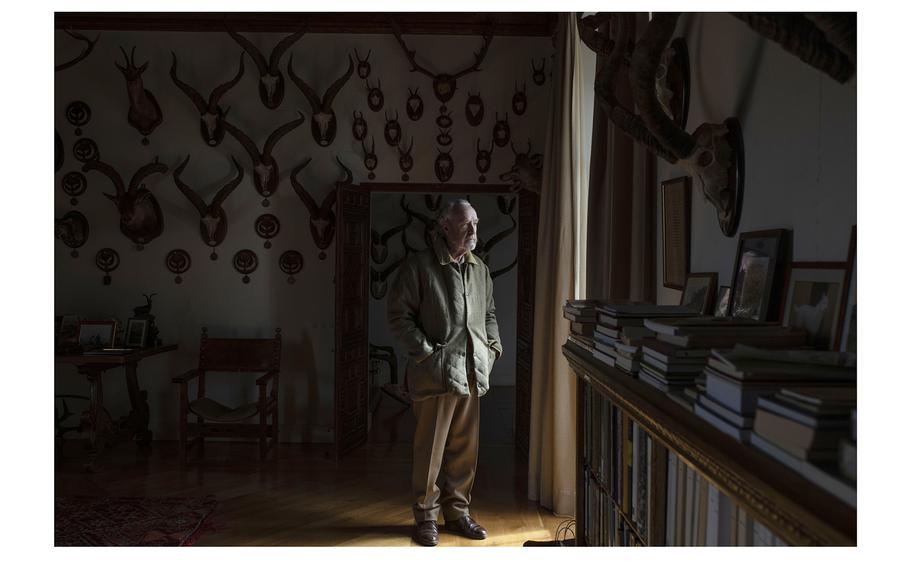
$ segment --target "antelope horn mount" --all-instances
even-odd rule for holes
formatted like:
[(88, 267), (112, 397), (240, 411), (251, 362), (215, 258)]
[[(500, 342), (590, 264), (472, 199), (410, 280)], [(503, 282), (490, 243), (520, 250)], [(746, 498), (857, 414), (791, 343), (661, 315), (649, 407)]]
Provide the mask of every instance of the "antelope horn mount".
[(325, 252), (334, 237), (336, 218), (332, 208), (336, 201), (337, 189), (333, 188), (324, 198), (321, 205), (317, 205), (315, 200), (297, 179), (298, 174), (312, 161), (308, 158), (291, 172), (291, 182), (295, 191), (306, 207), (310, 216), (309, 223), (311, 234), (316, 245), (320, 250), (319, 258), (323, 261), (326, 257)]
[(228, 197), (236, 188), (244, 177), (244, 170), (232, 155), (231, 158), (238, 171), (237, 176), (222, 187), (218, 191), (210, 204), (206, 204), (202, 197), (183, 181), (180, 177), (191, 158), (187, 155), (186, 159), (173, 171), (173, 178), (176, 186), (195, 208), (200, 216), (200, 234), (204, 243), (208, 246), (215, 247), (222, 243), (226, 235), (228, 224), (227, 217), (222, 205)]
[(334, 98), (351, 77), (354, 71), (354, 63), (350, 55), (348, 56), (349, 64), (345, 73), (334, 82), (320, 99), (314, 89), (295, 73), (293, 69), (293, 53), (289, 58), (287, 70), (289, 76), (305, 96), (310, 104), (313, 114), (311, 124), (311, 132), (315, 141), (322, 147), (326, 147), (332, 144), (337, 132), (337, 121), (336, 114), (332, 107)]
[(268, 63), (260, 50), (249, 39), (229, 29), (228, 33), (250, 56), (256, 65), (260, 75), (259, 90), (260, 101), (269, 109), (273, 110), (280, 106), (284, 96), (285, 86), (285, 81), (279, 67), (280, 60), (284, 53), (306, 33), (306, 28), (300, 30), (283, 38), (271, 51)]
[(103, 194), (116, 204), (120, 218), (120, 231), (140, 248), (162, 234), (164, 222), (163, 212), (155, 196), (141, 184), (142, 180), (153, 173), (167, 173), (167, 167), (156, 158), (154, 162), (145, 165), (138, 169), (125, 190), (122, 177), (112, 166), (99, 161), (88, 162), (82, 167), (83, 172), (98, 171), (107, 176), (115, 186), (116, 195)]
[(88, 38), (81, 33), (69, 30), (63, 30), (71, 37), (85, 44), (81, 53), (74, 58), (62, 64), (55, 66), (55, 72), (63, 71), (75, 65), (90, 55), (101, 35), (100, 33), (92, 40)]
[(170, 76), (175, 84), (193, 103), (200, 115), (200, 127), (203, 140), (211, 147), (219, 146), (225, 135), (224, 121), (227, 113), (219, 104), (220, 99), (241, 80), (244, 72), (244, 64), (243, 59), (245, 54), (241, 51), (240, 64), (237, 74), (230, 80), (220, 85), (213, 90), (207, 101), (193, 87), (179, 79), (177, 75), (177, 55), (172, 51), (172, 65), (170, 71)]
[(261, 153), (251, 138), (237, 127), (226, 121), (224, 123), (226, 131), (234, 137), (246, 150), (253, 164), (254, 180), (254, 186), (258, 193), (264, 197), (263, 205), (268, 206), (269, 202), (268, 198), (277, 190), (279, 181), (279, 167), (272, 154), (273, 149), (280, 139), (303, 123), (305, 119), (304, 115), (298, 111), (299, 117), (279, 127), (269, 135)]

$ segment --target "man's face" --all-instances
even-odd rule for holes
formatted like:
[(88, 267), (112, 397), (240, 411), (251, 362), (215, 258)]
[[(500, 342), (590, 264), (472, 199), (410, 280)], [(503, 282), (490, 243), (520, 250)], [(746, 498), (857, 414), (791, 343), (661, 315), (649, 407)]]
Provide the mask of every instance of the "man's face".
[(443, 229), (450, 249), (454, 252), (461, 252), (474, 250), (477, 243), (477, 226), (479, 220), (475, 211), (470, 205), (463, 207), (458, 207), (453, 210), (450, 217), (443, 222)]

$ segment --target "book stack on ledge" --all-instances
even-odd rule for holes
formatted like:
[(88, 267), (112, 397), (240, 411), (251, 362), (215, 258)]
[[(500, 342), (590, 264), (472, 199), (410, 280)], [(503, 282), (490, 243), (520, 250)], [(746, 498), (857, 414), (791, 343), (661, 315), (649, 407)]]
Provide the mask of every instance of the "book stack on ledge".
[(627, 300), (612, 300), (604, 302), (597, 306), (597, 323), (594, 333), (594, 356), (606, 364), (633, 375), (639, 372), (641, 357), (641, 347), (646, 340), (655, 336), (654, 332), (645, 327), (644, 322), (645, 318), (651, 318), (657, 321), (668, 318), (696, 317), (697, 312), (691, 308), (680, 306), (658, 305)]
[(594, 341), (593, 336), (597, 320), (597, 315), (596, 308), (598, 304), (598, 300), (588, 299), (567, 299), (564, 305), (563, 312), (564, 317), (570, 321), (570, 333), (567, 339), (574, 343), (588, 352), (593, 354), (594, 350)]

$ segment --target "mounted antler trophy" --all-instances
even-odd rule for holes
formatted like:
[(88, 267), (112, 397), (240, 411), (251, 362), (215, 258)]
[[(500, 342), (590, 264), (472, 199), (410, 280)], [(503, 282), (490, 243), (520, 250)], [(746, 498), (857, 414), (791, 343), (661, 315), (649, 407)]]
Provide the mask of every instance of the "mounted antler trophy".
[(67, 247), (73, 249), (70, 254), (74, 258), (78, 258), (79, 254), (77, 249), (83, 246), (87, 241), (89, 234), (89, 226), (87, 218), (80, 211), (69, 211), (60, 219), (55, 219), (55, 237), (61, 240)]
[(75, 65), (90, 55), (90, 54), (100, 38), (100, 32), (93, 41), (80, 33), (69, 30), (64, 30), (65, 33), (77, 40), (86, 44), (80, 54), (74, 58), (62, 64), (55, 66), (55, 72), (63, 71)]
[(352, 125), (352, 133), (354, 138), (359, 141), (363, 141), (368, 133), (368, 126), (363, 116), (363, 113), (358, 113), (358, 111), (353, 111), (353, 115), (354, 119)]
[(315, 91), (301, 78), (296, 75), (293, 69), (293, 53), (289, 59), (287, 70), (289, 76), (305, 96), (310, 104), (312, 111), (311, 131), (314, 139), (320, 146), (325, 147), (331, 145), (335, 137), (337, 129), (337, 120), (335, 112), (332, 108), (333, 99), (350, 78), (354, 69), (353, 59), (348, 55), (349, 64), (345, 73), (334, 82), (320, 99)]
[(152, 173), (166, 173), (168, 168), (159, 162), (156, 156), (155, 161), (139, 168), (132, 178), (128, 187), (124, 188), (123, 178), (112, 166), (99, 161), (88, 162), (82, 167), (83, 172), (96, 170), (107, 176), (115, 187), (116, 195), (103, 194), (116, 204), (120, 217), (120, 231), (137, 245), (137, 250), (141, 250), (147, 244), (162, 234), (164, 225), (163, 213), (157, 199), (141, 182)]
[(436, 175), (440, 182), (446, 182), (451, 179), (454, 172), (454, 161), (449, 152), (437, 148), (438, 154), (434, 164), (434, 170)]
[(445, 105), (453, 96), (457, 88), (457, 80), (467, 74), (481, 70), (480, 65), (485, 57), (493, 37), (492, 33), (493, 29), (492, 22), (489, 30), (483, 37), (483, 43), (479, 52), (474, 53), (475, 62), (464, 69), (453, 74), (439, 73), (434, 73), (419, 65), (416, 61), (416, 50), (409, 50), (402, 37), (401, 31), (394, 19), (390, 18), (390, 24), (396, 37), (412, 67), (411, 72), (417, 71), (432, 78), (434, 95), (441, 104), (440, 113), (447, 110)]
[(504, 215), (511, 215), (517, 202), (517, 197), (507, 197), (500, 195), (497, 198), (497, 206), (500, 212)]
[(384, 268), (380, 271), (370, 266), (370, 291), (373, 298), (380, 301), (386, 294), (388, 287), (388, 279), (400, 266), (407, 256), (403, 254), (401, 257)]
[(398, 118), (398, 112), (396, 109), (394, 118), (391, 118), (390, 114), (386, 111), (386, 122), (384, 130), (384, 136), (386, 143), (390, 146), (396, 146), (399, 144), (401, 137), (401, 127)]
[[(418, 211), (410, 209), (407, 203), (404, 193), (400, 200), (400, 206), (405, 213), (408, 214), (409, 219), (415, 218), (422, 222), (424, 228), (423, 233), (424, 241), (427, 247), (432, 247), (432, 233), (437, 230), (438, 226), (437, 221)], [(406, 241), (406, 231), (402, 233), (403, 242), (407, 251), (414, 252), (415, 249), (410, 248)]]
[(478, 172), (481, 174), (478, 179), (479, 183), (484, 183), (486, 179), (485, 175), (489, 170), (492, 164), (492, 154), (494, 145), (492, 141), (488, 150), (481, 147), (479, 137), (476, 142), (476, 147), (477, 151), (475, 159), (475, 166)]
[(174, 171), (173, 178), (177, 187), (196, 209), (200, 216), (200, 233), (204, 243), (213, 249), (210, 255), (211, 260), (216, 260), (218, 256), (214, 249), (222, 243), (226, 235), (228, 222), (223, 206), (227, 198), (236, 188), (244, 177), (244, 171), (233, 155), (231, 158), (238, 171), (235, 178), (219, 189), (211, 203), (207, 205), (200, 195), (179, 178), (191, 158), (188, 154), (186, 158)]
[(546, 58), (542, 58), (541, 65), (539, 69), (536, 66), (534, 59), (532, 58), (531, 62), (532, 70), (532, 80), (536, 85), (541, 86), (545, 83), (546, 75), (545, 77)]
[(409, 173), (414, 165), (414, 161), (411, 155), (411, 151), (413, 147), (414, 140), (412, 136), (407, 150), (403, 150), (399, 144), (397, 147), (399, 154), (399, 166), (402, 172), (402, 176), (401, 177), (402, 181), (409, 181)]
[(282, 39), (272, 50), (268, 62), (256, 46), (248, 39), (233, 31), (228, 31), (229, 35), (250, 55), (256, 65), (260, 75), (259, 84), (259, 95), (262, 102), (268, 109), (273, 110), (277, 108), (283, 100), (285, 88), (285, 81), (279, 66), (280, 60), (284, 53), (305, 34), (305, 30), (300, 30)]
[(128, 122), (143, 135), (142, 144), (147, 146), (149, 142), (147, 138), (163, 120), (161, 109), (152, 93), (144, 87), (141, 77), (148, 67), (148, 61), (137, 68), (134, 57), (136, 49), (134, 45), (128, 58), (123, 47), (119, 47), (127, 65), (123, 67), (115, 62), (115, 66), (121, 71), (125, 78), (130, 105), (128, 113)]
[[(295, 191), (306, 207), (310, 215), (309, 222), (311, 233), (315, 243), (320, 250), (319, 257), (323, 261), (326, 257), (325, 250), (330, 244), (333, 238), (335, 230), (335, 215), (332, 209), (336, 201), (337, 195), (336, 189), (331, 190), (323, 199), (321, 206), (317, 206), (315, 199), (308, 193), (303, 185), (297, 180), (298, 175), (312, 160), (308, 158), (291, 172), (291, 182)], [(353, 179), (349, 170), (345, 169), (348, 175), (341, 183), (349, 183)]]
[(371, 66), (369, 60), (371, 54), (371, 50), (369, 51), (364, 59), (361, 59), (356, 49), (355, 50), (355, 56), (357, 59), (357, 71), (358, 77), (362, 79), (366, 79), (369, 77), (371, 70)]
[(363, 150), (364, 154), (363, 160), (364, 166), (368, 171), (368, 179), (372, 180), (375, 179), (375, 175), (374, 171), (378, 165), (378, 157), (375, 151), (375, 141), (374, 137), (371, 137), (371, 149), (367, 150), (364, 141), (361, 141), (361, 146)]
[(435, 119), (436, 125), (440, 128), (451, 128), (454, 122), (451, 116), (451, 112), (441, 111), (441, 114)]
[(381, 234), (374, 229), (371, 229), (371, 258), (374, 263), (381, 264), (387, 260), (388, 256), (388, 241), (395, 235), (405, 230), (411, 223), (412, 218), (409, 213), (406, 219), (402, 224), (392, 227)]
[(253, 164), (254, 178), (254, 184), (258, 193), (264, 197), (262, 203), (265, 207), (269, 206), (269, 197), (277, 190), (279, 179), (279, 167), (272, 154), (275, 146), (280, 139), (303, 123), (305, 119), (304, 115), (298, 112), (301, 116), (277, 128), (267, 139), (261, 153), (251, 139), (237, 127), (226, 121), (224, 123), (225, 129), (245, 148)]
[(523, 86), (522, 90), (518, 90), (517, 80), (515, 83), (515, 92), (512, 98), (512, 109), (515, 114), (519, 116), (523, 115), (527, 108), (526, 82)]
[(371, 87), (369, 82), (367, 79), (366, 84), (368, 89), (367, 102), (371, 111), (376, 112), (380, 111), (384, 104), (384, 96), (381, 87), (381, 81), (377, 80), (377, 87)]
[(441, 206), (442, 202), (443, 195), (434, 196), (430, 194), (424, 194), (424, 201), (425, 205), (429, 211), (433, 212), (437, 212)]
[[(699, 179), (706, 198), (714, 205), (722, 232), (728, 236), (735, 234), (741, 210), (744, 171), (742, 137), (738, 121), (731, 117), (722, 124), (701, 124), (691, 136), (665, 113), (658, 98), (657, 75), (661, 57), (674, 32), (679, 13), (655, 13), (633, 50), (632, 38), (634, 22), (631, 14), (600, 14), (579, 19), (579, 34), (586, 45), (607, 59), (595, 78), (595, 92), (597, 99), (617, 127), (646, 148), (671, 163), (678, 163), (691, 175)], [(625, 107), (615, 95), (615, 85), (622, 66), (628, 62), (630, 66), (629, 74), (634, 100), (639, 114)], [(615, 34), (610, 34), (611, 23)]]
[(508, 115), (506, 112), (504, 120), (499, 120), (499, 114), (496, 112), (496, 122), (493, 129), (493, 142), (499, 147), (503, 147), (510, 142), (511, 133), (508, 121)]
[(437, 143), (441, 146), (450, 146), (453, 141), (452, 137), (450, 134), (450, 130), (441, 130), (437, 135), (436, 139)]
[(170, 76), (175, 84), (192, 102), (200, 114), (200, 128), (203, 138), (209, 146), (215, 147), (221, 143), (225, 135), (224, 122), (226, 116), (230, 109), (224, 110), (219, 104), (220, 99), (239, 82), (243, 75), (244, 71), (243, 53), (241, 53), (240, 64), (237, 74), (230, 80), (216, 87), (211, 93), (207, 101), (193, 87), (179, 79), (177, 75), (177, 55), (172, 51), (172, 65), (170, 71)]
[(406, 112), (410, 120), (417, 121), (423, 116), (424, 106), (422, 99), (418, 93), (419, 87), (412, 91), (408, 87), (409, 96), (406, 102)]
[(541, 154), (531, 154), (531, 143), (529, 140), (527, 152), (522, 153), (518, 152), (515, 148), (514, 144), (510, 145), (515, 156), (515, 161), (510, 170), (500, 175), (500, 180), (505, 181), (510, 183), (512, 192), (524, 190), (539, 194), (542, 182), (542, 164), (543, 159)]
[(476, 127), (482, 123), (484, 115), (484, 105), (479, 93), (472, 95), (469, 91), (469, 96), (466, 102), (465, 107), (466, 118), (469, 124)]

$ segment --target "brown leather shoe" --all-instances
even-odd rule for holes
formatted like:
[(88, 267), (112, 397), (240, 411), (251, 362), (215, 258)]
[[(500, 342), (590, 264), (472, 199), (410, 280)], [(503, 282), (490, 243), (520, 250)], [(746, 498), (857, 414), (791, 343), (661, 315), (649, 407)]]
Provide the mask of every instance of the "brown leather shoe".
[(415, 528), (414, 540), (419, 544), (423, 546), (436, 546), (439, 541), (439, 534), (437, 522), (432, 520), (418, 522)]
[(456, 521), (452, 522), (447, 521), (445, 527), (447, 529), (460, 534), (471, 539), (482, 540), (487, 537), (487, 532), (482, 526), (472, 519), (469, 515), (465, 515)]

